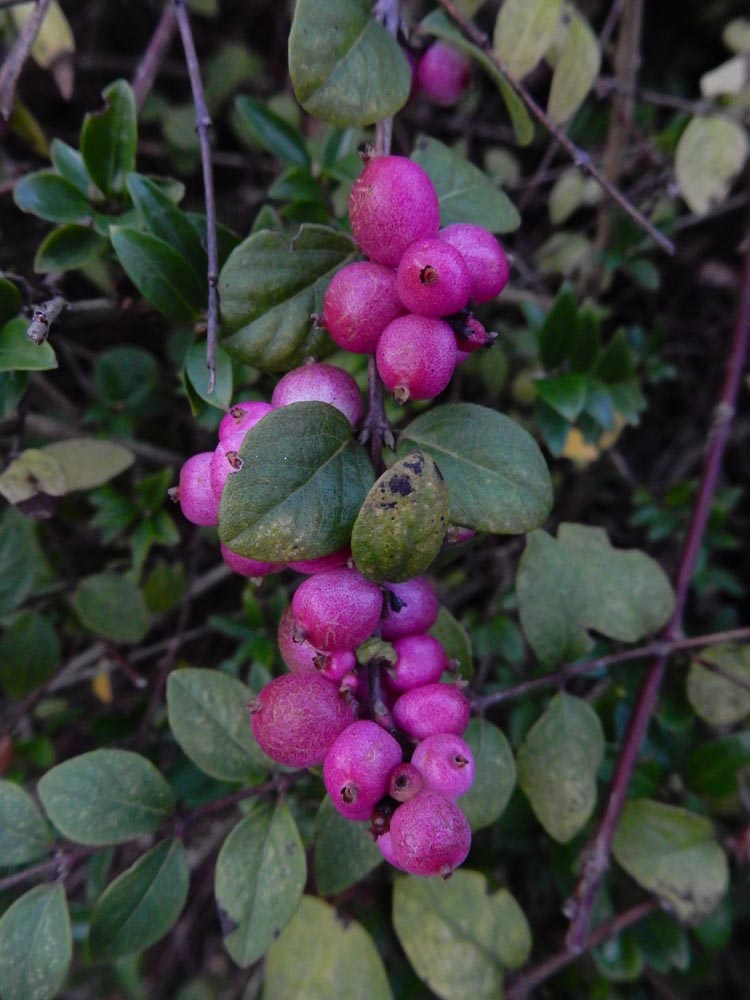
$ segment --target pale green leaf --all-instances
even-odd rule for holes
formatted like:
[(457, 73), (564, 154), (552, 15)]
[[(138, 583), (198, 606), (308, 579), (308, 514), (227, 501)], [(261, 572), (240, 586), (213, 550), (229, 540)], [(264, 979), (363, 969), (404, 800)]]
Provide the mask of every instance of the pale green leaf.
[(710, 725), (718, 727), (733, 725), (750, 714), (750, 645), (728, 644), (711, 646), (702, 651), (699, 659), (692, 660), (687, 677), (687, 693), (689, 701), (698, 715)]
[(12, 866), (25, 864), (41, 857), (50, 849), (51, 838), (48, 826), (34, 801), (26, 791), (14, 782), (0, 779), (0, 866)]
[(732, 120), (718, 115), (692, 118), (680, 138), (675, 155), (675, 169), (678, 183), (683, 197), (692, 211), (698, 214), (704, 214), (724, 201), (728, 195), (733, 180), (742, 169), (747, 159), (749, 146), (747, 130)]
[(325, 796), (316, 815), (314, 838), (314, 869), (316, 886), (320, 895), (331, 896), (342, 892), (358, 882), (383, 860), (381, 853), (369, 832), (367, 822), (352, 822), (337, 812), (329, 796)]
[(562, 10), (562, 0), (504, 0), (495, 24), (493, 42), (494, 52), (514, 76), (521, 78), (534, 69), (546, 52), (555, 37)]
[(559, 124), (567, 122), (579, 108), (594, 85), (600, 69), (601, 55), (598, 40), (587, 21), (572, 4), (565, 4), (565, 13), (569, 21), (553, 74), (547, 109), (550, 119)]
[(0, 996), (5, 1000), (54, 1000), (65, 981), (72, 956), (72, 941), (70, 921), (64, 888), (59, 882), (55, 885), (38, 885), (17, 899), (4, 913), (0, 919)]

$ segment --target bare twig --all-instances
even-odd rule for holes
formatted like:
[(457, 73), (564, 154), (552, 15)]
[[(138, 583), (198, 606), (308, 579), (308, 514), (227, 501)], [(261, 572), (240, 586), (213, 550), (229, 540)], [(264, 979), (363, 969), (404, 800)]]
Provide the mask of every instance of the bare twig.
[(36, 345), (40, 345), (47, 340), (52, 325), (68, 305), (64, 298), (58, 296), (34, 308), (32, 321), (26, 332), (27, 338)]
[(553, 136), (572, 158), (576, 166), (597, 181), (611, 199), (615, 201), (652, 240), (670, 255), (674, 253), (674, 244), (650, 222), (643, 214), (593, 163), (589, 154), (574, 143), (549, 117), (537, 103), (522, 83), (509, 73), (504, 63), (494, 52), (487, 36), (476, 27), (451, 0), (438, 0), (446, 12), (472, 42), (482, 49), (516, 92), (534, 118)]
[(137, 110), (141, 109), (153, 86), (169, 47), (177, 22), (175, 9), (171, 2), (167, 0), (158, 23), (134, 75), (132, 86)]
[(215, 385), (216, 357), (219, 307), (218, 296), (218, 255), (216, 225), (216, 215), (209, 131), (211, 121), (205, 101), (198, 60), (187, 9), (183, 0), (173, 0), (187, 65), (196, 113), (196, 125), (200, 146), (205, 199), (208, 267), (207, 271), (208, 295), (206, 365), (208, 372), (208, 393), (213, 392)]
[(0, 68), (0, 115), (5, 121), (9, 120), (13, 107), (17, 83), (50, 4), (51, 0), (36, 0), (36, 8), (25, 23), (17, 39)]

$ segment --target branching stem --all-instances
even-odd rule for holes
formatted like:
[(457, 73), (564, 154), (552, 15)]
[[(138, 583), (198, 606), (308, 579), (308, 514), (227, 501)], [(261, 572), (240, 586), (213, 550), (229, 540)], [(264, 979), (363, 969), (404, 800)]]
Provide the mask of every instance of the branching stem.
[(168, 49), (177, 23), (176, 11), (171, 0), (167, 0), (158, 23), (135, 73), (132, 85), (137, 109), (140, 111), (146, 99), (152, 88)]
[(14, 102), (17, 83), (23, 68), (48, 10), (51, 0), (37, 0), (35, 9), (24, 25), (17, 39), (0, 68), (0, 115), (6, 122), (10, 118)]

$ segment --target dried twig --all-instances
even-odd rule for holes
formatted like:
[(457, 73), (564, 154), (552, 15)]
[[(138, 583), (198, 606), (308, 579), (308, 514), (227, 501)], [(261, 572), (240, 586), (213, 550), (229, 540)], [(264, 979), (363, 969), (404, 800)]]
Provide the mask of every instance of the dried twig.
[(134, 75), (132, 86), (137, 109), (140, 110), (152, 88), (168, 49), (177, 23), (176, 11), (170, 0), (167, 0), (158, 23)]
[(5, 121), (9, 120), (13, 107), (17, 83), (21, 73), (48, 9), (51, 0), (37, 0), (35, 10), (25, 23), (17, 39), (0, 68), (0, 115)]
[(32, 321), (26, 332), (27, 338), (36, 345), (40, 345), (46, 341), (49, 335), (51, 326), (60, 315), (67, 307), (67, 301), (63, 298), (58, 296), (34, 308)]

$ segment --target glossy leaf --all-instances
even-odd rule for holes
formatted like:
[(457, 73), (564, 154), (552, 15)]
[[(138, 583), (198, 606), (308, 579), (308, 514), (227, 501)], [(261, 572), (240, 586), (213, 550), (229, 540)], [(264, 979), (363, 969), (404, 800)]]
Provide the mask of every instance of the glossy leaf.
[(227, 950), (237, 964), (245, 968), (261, 957), (287, 924), (298, 906), (306, 880), (306, 864), (303, 846), (291, 813), (283, 802), (274, 806), (255, 800), (248, 814), (235, 826), (223, 844), (216, 861), (215, 890)]
[(50, 156), (53, 164), (58, 173), (82, 192), (87, 198), (92, 181), (85, 166), (81, 152), (56, 137), (50, 145)]
[(55, 442), (40, 449), (46, 455), (54, 459), (62, 468), (65, 480), (66, 492), (91, 489), (104, 484), (130, 467), (134, 461), (134, 454), (126, 447), (115, 442), (91, 438), (72, 438)]
[(554, 377), (538, 379), (535, 383), (537, 396), (549, 406), (568, 421), (573, 422), (580, 414), (585, 404), (587, 395), (587, 381), (583, 375), (576, 373), (566, 373)]
[(70, 270), (84, 266), (101, 255), (107, 246), (107, 241), (94, 230), (88, 227), (71, 223), (54, 229), (42, 242), (37, 250), (34, 260), (34, 270), (38, 273), (45, 273)]
[(215, 384), (212, 392), (209, 392), (208, 371), (206, 364), (206, 345), (203, 341), (194, 343), (190, 348), (185, 361), (184, 374), (191, 387), (201, 400), (224, 411), (228, 409), (231, 404), (233, 392), (233, 374), (231, 358), (222, 347), (217, 346), (216, 355)]
[(406, 103), (411, 89), (411, 70), (403, 51), (385, 27), (374, 20), (369, 0), (349, 0), (344, 6), (337, 0), (297, 0), (289, 39), (289, 70), (296, 97), (309, 114), (340, 127), (371, 124), (392, 115)]
[(168, 318), (176, 321), (195, 319), (206, 306), (207, 296), (207, 285), (178, 251), (165, 241), (148, 233), (125, 227), (112, 227), (110, 231), (112, 244), (123, 269), (141, 294)]
[(186, 215), (162, 189), (149, 178), (134, 172), (127, 177), (127, 189), (149, 232), (154, 236), (168, 244), (193, 268), (198, 283), (205, 281), (207, 266), (207, 255), (199, 234)]
[(728, 195), (732, 182), (746, 163), (750, 146), (746, 129), (734, 121), (719, 115), (694, 117), (681, 135), (675, 154), (675, 169), (678, 183), (683, 197), (692, 211), (698, 214), (704, 214), (724, 201)]
[(50, 849), (52, 841), (49, 828), (32, 797), (20, 786), (11, 781), (0, 779), (0, 866), (7, 867), (26, 864), (43, 856)]
[(25, 176), (16, 184), (13, 190), (14, 201), (20, 210), (52, 222), (72, 222), (92, 215), (92, 208), (86, 196), (76, 187), (64, 178), (52, 171), (39, 171)]
[(367, 823), (350, 821), (337, 812), (329, 796), (324, 796), (316, 815), (314, 837), (314, 868), (316, 888), (321, 896), (333, 896), (351, 887), (363, 878), (384, 859), (368, 831)]
[(21, 309), (21, 296), (18, 287), (12, 282), (4, 278), (0, 278), (0, 330), (9, 321), (17, 317)]
[(466, 815), (474, 832), (490, 825), (501, 816), (507, 805), (516, 783), (516, 765), (510, 745), (503, 732), (495, 725), (479, 718), (472, 718), (462, 738), (469, 744), (475, 759), (475, 781), (467, 793), (460, 798), (460, 806)]
[(77, 586), (72, 597), (72, 604), (83, 625), (95, 634), (118, 643), (135, 643), (141, 640), (150, 627), (150, 619), (141, 590), (127, 577), (105, 572), (84, 578)]
[(185, 850), (180, 840), (165, 840), (139, 857), (137, 861), (110, 884), (98, 900), (91, 918), (89, 933), (89, 944), (92, 956), (96, 959), (113, 959), (141, 952), (155, 943), (167, 933), (177, 920), (186, 902), (189, 885), (189, 871)]
[(20, 370), (27, 371), (57, 369), (58, 364), (54, 350), (47, 340), (38, 346), (31, 342), (26, 335), (29, 323), (22, 316), (7, 322), (0, 330), (0, 372)]
[(451, 613), (445, 606), (440, 606), (435, 624), (429, 629), (429, 634), (440, 641), (444, 648), (448, 658), (458, 664), (458, 668), (461, 676), (468, 680), (472, 678), (474, 673), (471, 642), (468, 632), (464, 627)]
[(561, 124), (569, 120), (579, 108), (594, 85), (600, 69), (601, 53), (597, 38), (587, 21), (572, 4), (565, 6), (569, 22), (554, 69), (547, 109), (549, 116), (554, 122)]
[[(0, 639), (0, 683), (8, 696), (15, 698), (22, 697), (51, 677), (59, 665), (61, 654), (60, 640), (50, 619), (35, 611), (28, 610), (23, 612), (7, 628)], [(4, 855), (0, 849), (0, 862)], [(0, 822), (0, 838), (3, 830)]]
[(284, 371), (294, 367), (310, 356), (320, 357), (334, 349), (327, 334), (312, 323), (311, 315), (322, 311), (323, 294), (335, 271), (355, 258), (356, 246), (347, 235), (319, 225), (303, 225), (291, 241), (282, 233), (266, 230), (255, 232), (233, 251), (221, 271), (219, 285), (223, 321), (226, 329), (224, 347), (241, 361), (268, 371)]
[(335, 551), (348, 542), (354, 521), (374, 478), (371, 465), (362, 447), (353, 440), (349, 422), (340, 411), (324, 402), (293, 403), (272, 411), (247, 434), (240, 450), (243, 468), (229, 476), (223, 491), (219, 513), (219, 533), (223, 542), (241, 555), (264, 561), (294, 561), (314, 558)]
[(103, 110), (85, 115), (80, 137), (80, 149), (87, 171), (94, 182), (105, 195), (116, 197), (125, 191), (126, 176), (135, 169), (137, 138), (136, 108), (132, 88), (125, 80), (120, 79), (112, 83), (102, 92), (106, 105)]
[(564, 284), (556, 297), (551, 309), (545, 319), (539, 334), (540, 357), (545, 369), (552, 369), (560, 365), (567, 356), (568, 347), (573, 336), (577, 325), (577, 307), (575, 297), (569, 285)]
[(38, 792), (47, 815), (64, 836), (78, 843), (99, 846), (121, 843), (141, 835), (155, 832), (175, 807), (174, 796), (168, 784), (153, 764), (143, 756), (129, 751), (100, 749), (70, 759), (52, 768), (38, 782)]
[(750, 645), (743, 645), (727, 643), (706, 648), (700, 655), (700, 659), (692, 660), (687, 677), (687, 696), (694, 710), (709, 725), (722, 727), (735, 724), (750, 714)]
[(309, 168), (311, 164), (310, 157), (301, 134), (296, 128), (261, 102), (246, 95), (241, 95), (235, 99), (235, 107), (238, 113), (257, 139), (266, 150), (283, 162), (305, 168)]
[(431, 455), (438, 464), (450, 492), (450, 521), (477, 530), (505, 534), (528, 532), (545, 520), (551, 507), (552, 491), (548, 469), (536, 443), (524, 429), (504, 415), (474, 404), (460, 403), (441, 405), (416, 418), (401, 434), (399, 455), (417, 447)]
[(562, 11), (562, 0), (504, 0), (495, 24), (493, 43), (493, 50), (513, 75), (521, 78), (534, 69), (553, 42)]
[(72, 939), (70, 921), (64, 888), (60, 883), (54, 885), (38, 885), (17, 899), (0, 917), (0, 996), (5, 1000), (53, 1000), (65, 982), (72, 955)]

